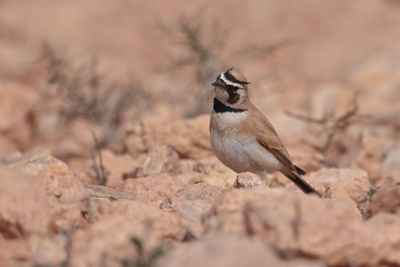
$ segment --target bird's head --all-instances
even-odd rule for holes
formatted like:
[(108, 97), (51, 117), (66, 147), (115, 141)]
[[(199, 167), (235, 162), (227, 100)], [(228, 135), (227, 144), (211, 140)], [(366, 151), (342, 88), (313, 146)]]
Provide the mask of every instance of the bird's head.
[(248, 88), (247, 87), (249, 83), (246, 79), (241, 73), (233, 69), (233, 67), (220, 74), (212, 84), (215, 88), (214, 87), (215, 96), (218, 100), (225, 104), (229, 106), (235, 106), (239, 105), (247, 99), (247, 92)]

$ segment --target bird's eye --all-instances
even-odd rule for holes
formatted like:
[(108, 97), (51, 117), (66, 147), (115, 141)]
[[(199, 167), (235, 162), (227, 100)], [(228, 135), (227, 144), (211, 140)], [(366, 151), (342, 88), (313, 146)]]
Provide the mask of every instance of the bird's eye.
[(240, 88), (238, 88), (234, 86), (228, 85), (227, 88), (229, 93), (234, 93)]

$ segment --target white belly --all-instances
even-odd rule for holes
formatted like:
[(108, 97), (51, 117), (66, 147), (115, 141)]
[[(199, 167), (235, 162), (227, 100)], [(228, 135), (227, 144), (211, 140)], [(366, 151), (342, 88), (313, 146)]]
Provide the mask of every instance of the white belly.
[(234, 123), (229, 123), (229, 127), (227, 122), (233, 121), (231, 117), (229, 117), (225, 120), (224, 116), (220, 114), (213, 114), (211, 121), (211, 141), (213, 149), (217, 157), (222, 163), (236, 172), (244, 172), (246, 171), (258, 174), (263, 171), (271, 172), (274, 171), (279, 170), (280, 162), (270, 152), (260, 145), (254, 136), (236, 136), (234, 129)]

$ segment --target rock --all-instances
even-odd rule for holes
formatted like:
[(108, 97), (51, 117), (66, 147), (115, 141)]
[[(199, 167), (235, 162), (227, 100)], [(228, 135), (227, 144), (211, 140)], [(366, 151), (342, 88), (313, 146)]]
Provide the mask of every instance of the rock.
[(368, 175), (370, 178), (371, 182), (376, 183), (381, 179), (381, 165), (382, 149), (382, 145), (380, 141), (376, 138), (370, 135), (363, 134), (361, 142), (361, 150), (356, 159), (354, 166), (362, 169), (367, 171)]
[(204, 206), (211, 207), (222, 195), (222, 187), (207, 184), (203, 183), (198, 183), (194, 184), (188, 185), (183, 188), (177, 192), (170, 198), (172, 203), (177, 204), (172, 206), (173, 207), (177, 205), (182, 201), (189, 200), (195, 201), (202, 204)]
[(400, 218), (398, 215), (379, 213), (366, 222), (366, 225), (369, 229), (371, 233), (375, 233), (381, 241), (379, 249), (374, 253), (378, 254), (381, 259), (389, 265), (395, 266), (400, 264), (400, 256), (398, 247), (400, 242)]
[(199, 238), (204, 234), (204, 228), (202, 222), (203, 216), (207, 214), (210, 210), (222, 196), (222, 188), (218, 186), (208, 185), (204, 183), (199, 183), (195, 184), (189, 185), (186, 186), (171, 197), (166, 198), (160, 205), (160, 209), (168, 210), (177, 214), (181, 220), (183, 224), (194, 237)]
[(393, 176), (389, 176), (383, 183), (383, 184), (379, 186), (376, 193), (372, 197), (370, 201), (369, 207), (369, 211), (370, 211), (372, 215), (381, 212), (397, 214), (400, 214), (400, 175), (396, 176), (398, 177)]
[[(101, 266), (101, 264), (108, 266), (119, 266), (124, 257), (134, 257), (134, 249), (130, 244), (129, 239), (137, 234), (140, 234), (142, 230), (137, 230), (138, 225), (133, 224), (121, 215), (115, 215), (95, 224), (93, 224), (84, 230), (77, 230), (73, 236), (72, 247), (72, 253), (71, 266), (81, 267), (90, 266)], [(140, 224), (139, 227), (143, 227)]]
[(65, 204), (78, 202), (82, 200), (85, 196), (82, 186), (79, 180), (69, 169), (65, 163), (53, 157), (46, 152), (42, 151), (34, 151), (34, 152), (26, 154), (14, 161), (4, 165), (4, 167), (21, 170), (29, 175), (41, 176), (45, 183), (45, 188), (48, 196), (52, 196), (56, 203), (65, 203)]
[(392, 173), (398, 171), (400, 171), (400, 147), (398, 146), (396, 146), (389, 150), (389, 151), (383, 161), (382, 166), (382, 177), (386, 177), (390, 175)]
[(224, 235), (212, 235), (201, 240), (180, 245), (176, 249), (169, 253), (158, 262), (156, 266), (171, 267), (182, 267), (190, 266), (194, 267), (201, 266), (217, 266), (222, 267), (239, 266), (237, 267), (246, 266), (248, 267), (253, 266), (284, 266), (280, 261), (273, 251), (264, 246), (261, 242), (244, 237), (240, 237)]
[(26, 240), (20, 239), (5, 239), (0, 232), (0, 261), (2, 266), (13, 267), (27, 266), (31, 266), (32, 260), (32, 253), (29, 244)]
[(270, 246), (280, 254), (290, 258), (294, 255), (307, 255), (312, 258), (319, 259), (330, 266), (345, 266), (351, 263), (360, 266), (378, 266), (382, 262), (387, 262), (394, 265), (399, 264), (398, 250), (397, 246), (400, 239), (399, 223), (400, 217), (383, 213), (379, 213), (367, 221), (363, 221), (355, 204), (349, 197), (330, 199), (320, 199), (314, 196), (291, 192), (287, 189), (260, 189), (232, 189), (226, 192), (221, 199), (216, 203), (209, 216), (205, 217), (205, 222), (208, 232), (207, 236), (224, 233), (230, 236), (249, 236), (255, 239), (263, 241), (266, 246)]
[[(176, 206), (175, 209), (177, 215), (180, 219), (187, 232), (185, 234), (185, 239), (201, 238), (205, 234), (203, 223), (202, 225), (202, 220), (205, 214), (209, 211), (210, 207), (204, 206), (197, 201), (189, 200), (185, 200), (179, 203), (171, 204)], [(165, 206), (164, 201), (160, 207)]]
[(270, 187), (275, 188), (283, 187), (287, 187), (288, 185), (292, 185), (292, 182), (284, 175), (280, 172), (275, 172), (268, 174), (267, 181)]
[(137, 175), (139, 177), (156, 175), (169, 170), (173, 169), (174, 165), (179, 158), (179, 155), (174, 150), (167, 146), (163, 145), (156, 145), (151, 147), (142, 168), (139, 171)]
[(120, 200), (112, 201), (105, 199), (91, 199), (91, 224), (85, 229), (77, 230), (73, 238), (72, 255), (72, 266), (82, 267), (89, 266), (98, 266), (102, 264), (109, 266), (120, 266), (122, 259), (135, 258), (135, 250), (133, 245), (129, 240), (134, 237), (142, 241), (145, 249), (153, 247), (157, 245), (163, 240), (173, 240), (178, 241), (182, 240), (185, 232), (179, 220), (174, 214), (163, 211), (152, 205), (129, 200)]
[(16, 145), (3, 135), (0, 135), (0, 162), (8, 161), (12, 160), (20, 155), (20, 154)]
[(67, 254), (66, 250), (67, 242), (66, 238), (61, 233), (54, 236), (42, 236), (34, 235), (29, 238), (29, 244), (32, 260), (37, 266), (60, 266), (65, 263), (67, 258)]
[[(50, 266), (61, 265), (66, 258), (65, 247), (65, 241), (60, 232), (65, 229), (79, 225), (82, 219), (81, 210), (81, 203), (86, 197), (79, 180), (71, 173), (65, 164), (44, 152), (36, 152), (23, 155), (17, 159), (0, 165), (0, 251), (7, 251), (11, 254), (3, 259), (7, 266), (20, 266), (25, 261), (34, 263), (39, 266)], [(11, 250), (4, 250), (2, 239), (7, 243), (6, 247), (15, 248)], [(4, 257), (0, 253), (0, 258)]]
[(236, 188), (249, 188), (263, 186), (267, 185), (262, 181), (260, 177), (254, 174), (246, 172), (247, 173), (241, 173), (237, 175), (235, 183), (233, 186)]
[(20, 170), (13, 169), (9, 169), (2, 167), (0, 171), (0, 235), (7, 239), (17, 239), (22, 238), (30, 234), (44, 234), (48, 233), (52, 215), (50, 204), (47, 197), (45, 181), (39, 177), (34, 175), (29, 175)]
[[(58, 232), (60, 228), (68, 227), (72, 224), (82, 220), (80, 211), (81, 201), (86, 198), (85, 192), (78, 178), (68, 169), (67, 165), (44, 152), (34, 152), (29, 154), (25, 154), (16, 160), (0, 166), (0, 171), (5, 171), (7, 174), (2, 177), (4, 184), (8, 183), (10, 187), (13, 186), (14, 179), (20, 188), (16, 187), (10, 192), (19, 192), (17, 198), (21, 200), (18, 205), (20, 205), (19, 210), (16, 214), (25, 214), (19, 218), (28, 216), (23, 224), (27, 224), (28, 228), (36, 224), (33, 223), (36, 219), (40, 225), (33, 232), (53, 231)], [(19, 178), (13, 178), (12, 172), (15, 172)], [(16, 205), (11, 202), (4, 207)], [(35, 207), (28, 207), (31, 203)], [(30, 191), (27, 193), (21, 193), (21, 192)], [(26, 213), (25, 209), (30, 211)]]
[(363, 170), (354, 168), (352, 169), (331, 169), (323, 169), (309, 174), (305, 177), (319, 192), (324, 193), (328, 196), (334, 198), (339, 198), (348, 196), (357, 203), (361, 201), (363, 197), (371, 190), (369, 180), (367, 173)]
[(102, 157), (103, 163), (107, 177), (106, 185), (115, 188), (119, 188), (123, 186), (124, 180), (124, 174), (129, 173), (135, 167), (135, 163), (132, 157), (128, 155), (117, 155), (112, 152), (108, 150), (104, 150), (100, 153), (102, 153)]
[(107, 220), (111, 217), (115, 217), (122, 216), (130, 224), (132, 229), (136, 231), (136, 234), (144, 238), (149, 237), (147, 231), (151, 231), (151, 236), (160, 239), (167, 238), (175, 240), (181, 240), (184, 232), (179, 219), (172, 213), (161, 210), (156, 206), (151, 204), (135, 201), (123, 199), (114, 200), (102, 199), (91, 199), (92, 210), (90, 211), (93, 218), (92, 222), (96, 223)]
[(225, 188), (230, 188), (235, 183), (236, 177), (236, 173), (222, 164), (215, 156), (210, 157), (198, 160), (195, 164), (194, 171), (201, 173), (201, 181), (207, 183), (211, 185), (221, 186)]
[(251, 201), (262, 198), (266, 194), (268, 190), (282, 190), (280, 189), (270, 189), (266, 187), (258, 187), (256, 188), (248, 188), (232, 189), (225, 191), (221, 198), (214, 206), (204, 220), (204, 225), (208, 232), (220, 231), (226, 233), (240, 235), (246, 235), (242, 211), (244, 208), (246, 201)]
[(326, 267), (327, 265), (321, 261), (315, 260), (309, 260), (300, 258), (298, 259), (292, 259), (289, 261), (284, 262), (285, 265), (283, 266), (294, 267)]
[[(301, 254), (311, 255), (314, 257), (319, 258), (331, 265), (344, 265), (351, 259), (364, 264), (371, 262), (373, 257), (365, 256), (377, 249), (373, 246), (365, 248), (363, 245), (367, 237), (372, 243), (378, 240), (368, 235), (371, 234), (360, 226), (362, 222), (359, 214), (356, 208), (350, 199), (334, 200), (323, 200), (302, 195), (292, 195), (283, 198), (277, 194), (263, 200), (269, 204), (260, 201), (247, 203), (244, 210), (244, 218), (246, 230), (251, 236), (256, 236), (268, 244), (275, 247), (284, 254), (290, 254), (296, 251)], [(346, 218), (346, 225), (344, 228), (342, 222)]]
[(159, 203), (167, 197), (172, 195), (184, 186), (184, 185), (175, 180), (175, 178), (168, 174), (164, 173), (158, 175), (146, 177), (126, 179), (123, 187), (123, 191), (130, 193), (136, 196), (136, 198), (142, 201), (154, 202)]
[(385, 243), (390, 242), (390, 238), (375, 230), (367, 223), (363, 222), (355, 204), (350, 198), (332, 199), (320, 199), (316, 197), (297, 193), (291, 193), (287, 190), (279, 189), (254, 190), (244, 189), (232, 189), (217, 203), (207, 222), (209, 234), (221, 232), (234, 236), (241, 235), (249, 235), (254, 238), (261, 240), (267, 245), (279, 251), (281, 255), (308, 255), (308, 257), (317, 258), (331, 266), (344, 266), (352, 263), (360, 266), (365, 265), (374, 266), (388, 257), (380, 252)]
[(197, 159), (212, 155), (211, 146), (209, 136), (209, 115), (203, 115), (189, 120), (172, 122), (168, 121), (150, 120), (144, 121), (140, 124), (135, 125), (133, 129), (129, 130), (129, 134), (124, 142), (128, 150), (132, 155), (136, 155), (148, 151), (153, 144), (161, 144), (166, 145), (174, 149), (178, 153), (181, 158), (190, 158)]
[(38, 95), (37, 91), (24, 85), (19, 83), (7, 82), (1, 81), (0, 86), (0, 132), (15, 143), (22, 147), (30, 145), (34, 130), (35, 118), (35, 106), (38, 101)]

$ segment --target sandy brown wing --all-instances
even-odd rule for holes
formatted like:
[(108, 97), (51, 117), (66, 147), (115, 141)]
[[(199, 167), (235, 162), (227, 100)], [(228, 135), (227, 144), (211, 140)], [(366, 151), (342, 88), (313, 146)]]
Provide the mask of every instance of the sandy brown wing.
[(293, 170), (294, 166), (290, 159), (290, 157), (286, 149), (282, 143), (278, 135), (270, 122), (263, 116), (261, 112), (256, 109), (252, 110), (252, 121), (248, 121), (249, 125), (248, 127), (250, 128), (252, 132), (256, 137), (259, 143), (274, 155), (282, 164), (288, 168), (288, 170)]

